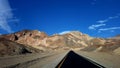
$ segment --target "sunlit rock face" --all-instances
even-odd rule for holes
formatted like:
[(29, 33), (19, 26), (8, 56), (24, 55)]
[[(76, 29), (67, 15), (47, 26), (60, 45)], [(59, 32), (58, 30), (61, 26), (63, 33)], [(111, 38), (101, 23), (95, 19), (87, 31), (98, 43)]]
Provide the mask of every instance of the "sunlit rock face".
[(106, 41), (106, 40), (99, 38), (95, 38), (91, 40), (92, 45), (104, 45)]
[(25, 30), (11, 34), (6, 35), (2, 35), (2, 37), (4, 37), (6, 39), (11, 40), (17, 42), (21, 44), (29, 45), (33, 46), (32, 45), (34, 46), (39, 45), (41, 40), (42, 40), (46, 37), (48, 36), (43, 32), (40, 32), (36, 30), (30, 31), (32, 30)]
[(43, 32), (42, 32), (35, 30), (24, 30), (22, 31), (11, 34), (5, 35), (0, 36), (3, 37), (6, 39), (14, 41), (19, 43), (22, 44), (34, 46), (44, 46), (49, 47), (56, 46), (60, 47), (64, 46), (73, 47), (85, 47), (89, 45), (90, 44), (89, 41), (93, 38), (87, 35), (77, 31), (73, 31), (69, 33), (62, 35), (57, 35), (57, 34), (52, 36), (48, 36)]
[(48, 46), (52, 47), (51, 46), (64, 47), (62, 46), (66, 47), (70, 47), (74, 48), (81, 47), (85, 47), (89, 45), (89, 40), (93, 38), (91, 37), (87, 36), (89, 35), (82, 34), (81, 32), (75, 31), (71, 31), (73, 32), (65, 33), (67, 34), (57, 35), (58, 34), (48, 37), (46, 41), (47, 46)]
[(13, 41), (27, 46), (31, 46), (35, 48), (40, 49), (44, 51), (48, 49), (45, 48), (55, 49), (62, 48), (81, 48), (82, 50), (89, 51), (114, 51), (116, 48), (120, 47), (120, 41), (117, 37), (117, 39), (113, 38), (115, 37), (106, 39), (102, 38), (97, 38), (91, 37), (88, 35), (78, 31), (72, 31), (61, 35), (57, 34), (50, 36), (49, 36), (43, 32), (41, 32), (37, 30), (22, 30), (24, 31), (20, 31), (12, 34), (2, 35), (1, 34), (0, 38), (5, 38), (5, 39)]

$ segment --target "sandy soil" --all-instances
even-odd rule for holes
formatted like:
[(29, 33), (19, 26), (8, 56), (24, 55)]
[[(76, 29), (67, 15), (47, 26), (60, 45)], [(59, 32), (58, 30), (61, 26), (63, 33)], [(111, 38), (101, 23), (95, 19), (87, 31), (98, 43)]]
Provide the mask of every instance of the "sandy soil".
[(62, 59), (68, 52), (69, 51), (63, 51), (65, 50), (61, 51), (57, 50), (59, 51), (52, 51), (43, 53), (29, 54), (24, 55), (12, 56), (6, 57), (8, 56), (4, 57), (0, 57), (0, 68), (4, 68), (2, 67), (9, 68), (13, 68), (11, 67), (18, 68), (41, 68), (39, 67), (44, 68), (54, 68)]
[[(18, 68), (55, 68), (58, 64), (64, 57), (69, 51), (70, 50), (59, 50), (57, 51), (51, 51), (43, 53), (30, 54), (22, 55), (14, 56), (4, 57), (0, 57), (0, 68), (6, 67), (7, 68), (13, 68), (11, 67)], [(120, 67), (120, 63), (119, 65), (120, 62), (119, 59), (120, 61), (120, 56), (118, 55), (112, 54), (112, 53), (96, 52), (86, 52), (75, 50), (73, 51), (80, 55), (87, 58), (100, 64), (108, 68), (118, 68)]]

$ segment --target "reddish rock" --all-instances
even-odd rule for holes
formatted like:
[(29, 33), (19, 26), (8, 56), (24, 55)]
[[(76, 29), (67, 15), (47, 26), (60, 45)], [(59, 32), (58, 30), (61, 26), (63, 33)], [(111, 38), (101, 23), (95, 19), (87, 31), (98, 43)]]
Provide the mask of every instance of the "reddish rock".
[(90, 50), (94, 51), (94, 50), (96, 51), (113, 50), (119, 47), (120, 47), (120, 41), (117, 37), (117, 39), (109, 38), (110, 39), (96, 38), (90, 37), (89, 35), (81, 33), (82, 32), (76, 31), (72, 31), (68, 33), (61, 35), (56, 34), (52, 36), (49, 36), (47, 35), (43, 32), (42, 32), (35, 30), (22, 30), (24, 31), (20, 31), (12, 34), (2, 35), (1, 34), (0, 38), (2, 38), (13, 41), (14, 42), (16, 42), (27, 46), (31, 46), (35, 48), (40, 49), (47, 50), (46, 48), (56, 49), (57, 48), (68, 48), (66, 47), (71, 48), (87, 48), (84, 50)]

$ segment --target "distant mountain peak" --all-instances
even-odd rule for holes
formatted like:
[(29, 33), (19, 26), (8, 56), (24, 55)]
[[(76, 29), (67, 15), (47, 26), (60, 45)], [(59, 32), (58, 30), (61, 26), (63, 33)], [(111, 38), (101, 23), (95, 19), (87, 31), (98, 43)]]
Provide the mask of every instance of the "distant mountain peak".
[(120, 37), (120, 34), (119, 34), (114, 37)]

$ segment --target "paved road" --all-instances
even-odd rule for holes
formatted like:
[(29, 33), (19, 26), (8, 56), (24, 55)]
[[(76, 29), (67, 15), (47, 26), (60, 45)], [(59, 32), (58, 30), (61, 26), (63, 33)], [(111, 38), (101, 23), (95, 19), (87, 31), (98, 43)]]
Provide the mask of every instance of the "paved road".
[(27, 55), (19, 56), (11, 57), (7, 58), (9, 57), (4, 58), (0, 58), (0, 64), (1, 68), (3, 67), (12, 68), (81, 68), (79, 67), (86, 68), (104, 68), (104, 67), (92, 61), (81, 56), (77, 54), (72, 51), (59, 51), (55, 52), (52, 52), (40, 54), (35, 54)]
[(96, 62), (106, 67), (107, 68), (120, 68), (120, 60), (119, 62), (120, 58), (120, 55), (117, 55), (113, 53), (109, 52), (92, 52), (78, 51), (74, 50), (74, 52), (89, 59), (91, 59), (91, 60)]
[(57, 68), (105, 68), (105, 67), (97, 63), (92, 61), (92, 60), (85, 58), (79, 55), (72, 51), (70, 51), (62, 60), (56, 67)]
[(0, 61), (0, 68), (55, 68), (55, 67), (64, 57), (68, 52), (69, 51), (63, 51), (65, 50), (61, 51), (56, 51), (44, 53), (30, 54), (24, 55), (14, 56), (8, 57), (4, 57), (2, 58), (1, 56)]

